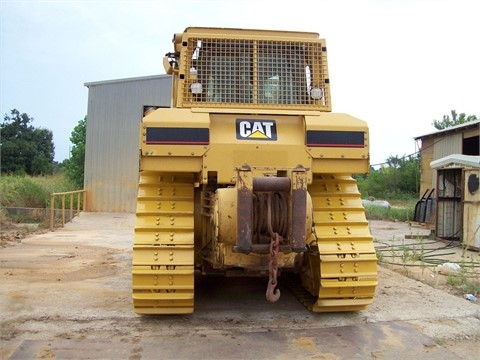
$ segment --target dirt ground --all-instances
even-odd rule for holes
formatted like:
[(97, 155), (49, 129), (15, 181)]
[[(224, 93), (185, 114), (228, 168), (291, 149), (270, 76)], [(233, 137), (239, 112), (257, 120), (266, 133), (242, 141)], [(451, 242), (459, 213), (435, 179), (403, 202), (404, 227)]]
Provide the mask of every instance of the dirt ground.
[[(16, 229), (2, 227), (0, 255), (0, 275), (2, 280), (0, 306), (1, 342), (0, 359), (18, 359), (34, 354), (33, 358), (113, 358), (148, 359), (154, 348), (168, 337), (170, 344), (164, 349), (163, 358), (202, 358), (202, 347), (211, 358), (302, 358), (335, 359), (347, 358), (349, 347), (356, 345), (350, 334), (346, 341), (326, 355), (318, 354), (324, 344), (315, 336), (329, 329), (355, 329), (360, 326), (388, 333), (395, 329), (399, 331), (397, 342), (393, 341), (387, 345), (375, 343), (375, 350), (363, 349), (372, 339), (362, 340), (355, 350), (357, 359), (364, 350), (369, 358), (396, 359), (398, 345), (406, 356), (418, 354), (421, 358), (450, 359), (478, 359), (480, 334), (480, 301), (466, 301), (463, 292), (447, 283), (448, 275), (437, 273), (437, 261), (450, 261), (459, 263), (480, 264), (479, 252), (463, 249), (457, 245), (427, 240), (430, 231), (422, 227), (398, 222), (371, 221), (370, 226), (377, 250), (389, 264), (379, 267), (379, 284), (373, 305), (360, 313), (311, 314), (284, 290), (281, 304), (273, 306), (264, 300), (263, 284), (257, 279), (238, 281), (236, 290), (225, 290), (227, 283), (202, 279), (193, 316), (141, 317), (133, 314), (130, 291), (131, 281), (131, 250), (134, 222), (134, 216), (127, 214), (83, 213), (80, 217), (55, 232), (15, 233)], [(272, 356), (268, 344), (277, 344), (280, 338), (288, 343), (281, 355)], [(233, 352), (244, 341), (250, 348), (250, 357), (241, 351)], [(260, 335), (267, 334), (266, 345), (255, 347)], [(478, 267), (472, 267), (471, 280), (478, 281)], [(217, 353), (212, 353), (212, 347), (220, 343), (227, 344)], [(180, 351), (188, 348), (189, 342), (197, 344), (196, 350)], [(418, 262), (419, 253), (428, 259), (427, 263)], [(115, 349), (129, 352), (119, 357)], [(91, 356), (86, 347), (98, 350)], [(417, 345), (414, 339), (424, 339)], [(339, 330), (336, 341), (342, 337)], [(243, 291), (249, 291), (246, 299)]]
[(370, 221), (370, 227), (373, 237), (380, 264), (401, 274), (446, 292), (464, 298), (466, 294), (479, 295), (480, 289), (480, 254), (478, 249), (463, 246), (459, 241), (453, 241), (434, 239), (429, 229), (420, 224), (383, 221)]

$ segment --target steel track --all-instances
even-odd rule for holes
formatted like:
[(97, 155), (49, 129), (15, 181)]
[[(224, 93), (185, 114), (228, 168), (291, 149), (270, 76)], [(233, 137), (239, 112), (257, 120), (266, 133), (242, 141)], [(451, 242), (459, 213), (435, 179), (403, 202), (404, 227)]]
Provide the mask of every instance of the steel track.
[(194, 180), (193, 174), (175, 173), (141, 172), (140, 177), (137, 204), (132, 266), (132, 294), (135, 312), (139, 314), (185, 314), (192, 313), (194, 308), (194, 190), (193, 186)]
[(313, 304), (309, 298), (308, 305), (311, 311), (320, 312), (355, 311), (364, 309), (368, 305), (372, 303), (377, 283), (377, 260), (372, 237), (370, 233), (364, 210), (355, 180), (349, 176), (333, 175), (315, 176), (312, 184), (308, 188), (313, 203), (314, 233), (310, 239), (309, 250), (305, 255), (306, 265), (302, 268), (301, 277), (303, 285), (314, 298)]

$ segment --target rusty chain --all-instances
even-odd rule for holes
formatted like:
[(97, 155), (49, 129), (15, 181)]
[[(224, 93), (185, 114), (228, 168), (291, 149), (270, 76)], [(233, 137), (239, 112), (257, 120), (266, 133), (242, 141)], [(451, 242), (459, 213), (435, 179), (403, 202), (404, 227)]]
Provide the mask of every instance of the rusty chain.
[(268, 224), (268, 228), (271, 238), (270, 244), (269, 263), (269, 280), (266, 292), (266, 299), (270, 302), (275, 302), (279, 300), (280, 296), (280, 290), (276, 288), (277, 284), (278, 264), (278, 256), (280, 244), (280, 235), (272, 230), (271, 221), (271, 196), (269, 193), (268, 199), (267, 218)]
[(276, 288), (278, 282), (277, 279), (278, 269), (278, 265), (277, 261), (279, 249), (280, 237), (276, 232), (270, 244), (270, 250), (269, 273), (269, 280), (266, 293), (266, 297), (269, 302), (275, 302), (279, 300), (280, 296), (280, 290)]

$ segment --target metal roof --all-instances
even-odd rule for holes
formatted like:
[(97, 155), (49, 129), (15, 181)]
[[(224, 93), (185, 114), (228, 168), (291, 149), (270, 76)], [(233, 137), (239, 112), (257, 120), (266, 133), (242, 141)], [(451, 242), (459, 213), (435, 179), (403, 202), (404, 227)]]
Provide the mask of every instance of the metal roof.
[(440, 130), (430, 133), (418, 136), (414, 138), (416, 140), (427, 137), (439, 135), (448, 133), (449, 132), (454, 132), (477, 126), (477, 128), (480, 124), (480, 118), (479, 120), (471, 121), (463, 124), (457, 125), (441, 130)]
[(467, 155), (457, 154), (452, 154), (437, 160), (435, 160), (430, 163), (430, 167), (433, 169), (444, 168), (480, 168), (480, 156)]
[(163, 74), (161, 75), (155, 75), (136, 77), (118, 79), (108, 80), (89, 82), (84, 83), (84, 86), (88, 87), (107, 84), (122, 83), (134, 81), (152, 80), (171, 77), (171, 75)]

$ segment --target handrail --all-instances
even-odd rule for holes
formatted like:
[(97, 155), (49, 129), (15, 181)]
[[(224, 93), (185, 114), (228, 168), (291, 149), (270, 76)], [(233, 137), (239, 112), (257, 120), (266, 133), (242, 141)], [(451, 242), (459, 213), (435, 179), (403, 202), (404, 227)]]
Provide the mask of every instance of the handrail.
[[(53, 193), (51, 194), (50, 209), (50, 231), (54, 230), (55, 206), (55, 196), (62, 196), (62, 228), (65, 224), (65, 196), (70, 194), (70, 215), (69, 219), (72, 220), (74, 215), (79, 215), (80, 213), (80, 208), (85, 211), (86, 205), (86, 189), (81, 189), (83, 190), (78, 190), (65, 192)], [(77, 194), (77, 209), (75, 214), (73, 212), (73, 198), (74, 194)], [(83, 192), (83, 197), (82, 202), (80, 196)], [(84, 205), (81, 208), (80, 204)]]

